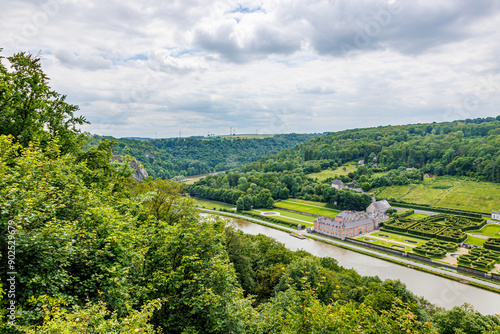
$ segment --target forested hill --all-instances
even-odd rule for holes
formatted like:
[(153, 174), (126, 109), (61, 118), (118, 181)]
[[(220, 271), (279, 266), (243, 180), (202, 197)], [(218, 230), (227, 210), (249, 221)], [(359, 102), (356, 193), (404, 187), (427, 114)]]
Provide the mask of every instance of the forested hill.
[(500, 182), (500, 116), (495, 117), (471, 119), (460, 121), (426, 124), (419, 124), (348, 130), (326, 134), (272, 156), (266, 157), (257, 162), (248, 164), (242, 167), (242, 171), (278, 171), (291, 170), (302, 167), (306, 173), (339, 166), (346, 162), (362, 160), (368, 164), (378, 163), (378, 167), (388, 170), (403, 167), (416, 167), (427, 173), (438, 175), (446, 175), (469, 176), (483, 181)]
[(118, 142), (114, 149), (114, 153), (120, 155), (130, 154), (143, 164), (149, 175), (155, 178), (159, 177), (165, 179), (180, 175), (187, 176), (225, 170), (239, 166), (279, 152), (304, 142), (316, 136), (312, 134), (283, 134), (265, 138), (215, 138), (205, 139), (191, 138), (161, 139), (144, 141), (132, 139), (118, 139), (111, 137), (93, 136), (89, 146), (95, 146), (100, 142), (106, 139)]

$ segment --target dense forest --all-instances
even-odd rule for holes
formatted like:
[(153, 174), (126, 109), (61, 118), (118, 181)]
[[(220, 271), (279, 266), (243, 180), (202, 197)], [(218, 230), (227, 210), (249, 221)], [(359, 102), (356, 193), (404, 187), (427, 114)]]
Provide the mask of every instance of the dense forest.
[(403, 167), (420, 169), (424, 173), (429, 173), (437, 175), (467, 176), (481, 181), (500, 182), (500, 116), (487, 118), (469, 119), (463, 121), (395, 126), (384, 126), (373, 128), (349, 130), (326, 134), (272, 156), (263, 158), (254, 163), (250, 163), (243, 167), (243, 171), (281, 171), (302, 168), (306, 173), (339, 166), (347, 162), (363, 160), (369, 167), (376, 162), (379, 168), (394, 170)]
[(160, 179), (135, 182), (130, 178), (132, 171), (127, 162), (113, 161), (113, 144), (107, 140), (85, 151), (86, 139), (73, 125), (86, 120), (73, 116), (78, 107), (67, 104), (63, 97), (52, 91), (36, 57), (27, 53), (1, 59), (12, 66), (0, 65), (0, 242), (0, 332), (6, 333), (318, 333), (499, 333), (500, 317), (482, 315), (465, 305), (448, 310), (439, 309), (412, 294), (401, 282), (361, 276), (351, 269), (342, 268), (333, 258), (318, 258), (303, 251), (292, 252), (270, 237), (245, 235), (220, 218), (200, 216), (182, 184)]
[(316, 136), (312, 134), (283, 134), (265, 138), (181, 138), (169, 139), (141, 140), (108, 137), (93, 135), (87, 146), (92, 147), (105, 140), (117, 141), (114, 151), (116, 155), (131, 155), (141, 162), (148, 173), (151, 177), (166, 179), (181, 175), (188, 176), (226, 170), (237, 167), (245, 163), (255, 161), (263, 157), (274, 154), (308, 140)]

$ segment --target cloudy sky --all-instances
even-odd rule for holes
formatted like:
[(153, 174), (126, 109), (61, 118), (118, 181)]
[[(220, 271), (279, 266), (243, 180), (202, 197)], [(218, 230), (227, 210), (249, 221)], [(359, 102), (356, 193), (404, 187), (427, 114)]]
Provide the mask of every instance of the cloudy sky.
[(68, 101), (79, 105), (82, 113), (93, 124), (84, 128), (91, 133), (117, 136), (164, 137), (214, 134), (228, 134), (231, 126), (238, 133), (261, 133), (320, 132), (392, 124), (420, 123), (500, 115), (500, 2), (493, 0), (393, 0), (264, 0), (260, 1), (174, 0), (85, 0), (3, 0), (0, 13), (0, 47), (4, 48), (2, 55), (7, 56), (19, 51), (40, 52), (53, 89), (68, 96)]

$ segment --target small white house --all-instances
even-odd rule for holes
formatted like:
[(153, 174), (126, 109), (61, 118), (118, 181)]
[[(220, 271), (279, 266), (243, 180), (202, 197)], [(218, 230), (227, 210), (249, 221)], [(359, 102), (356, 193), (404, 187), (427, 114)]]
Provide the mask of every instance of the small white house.
[(500, 220), (500, 211), (492, 211), (492, 219)]
[(332, 182), (331, 186), (337, 189), (338, 190), (345, 189), (347, 186), (340, 180), (336, 179)]
[(367, 213), (372, 214), (385, 214), (386, 211), (391, 207), (387, 200), (383, 200), (375, 202), (374, 202), (369, 205), (366, 210)]

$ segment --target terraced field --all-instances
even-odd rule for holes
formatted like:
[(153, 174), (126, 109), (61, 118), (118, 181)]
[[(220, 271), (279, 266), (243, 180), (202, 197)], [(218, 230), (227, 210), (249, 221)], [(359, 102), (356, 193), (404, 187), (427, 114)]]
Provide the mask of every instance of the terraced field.
[(485, 212), (489, 213), (492, 211), (500, 209), (500, 184), (496, 183), (482, 182), (476, 182), (447, 176), (425, 179), (422, 184), (416, 184), (375, 188), (370, 191), (378, 198), (395, 199), (403, 200), (407, 202), (422, 204), (429, 204), (438, 207), (450, 208)]

